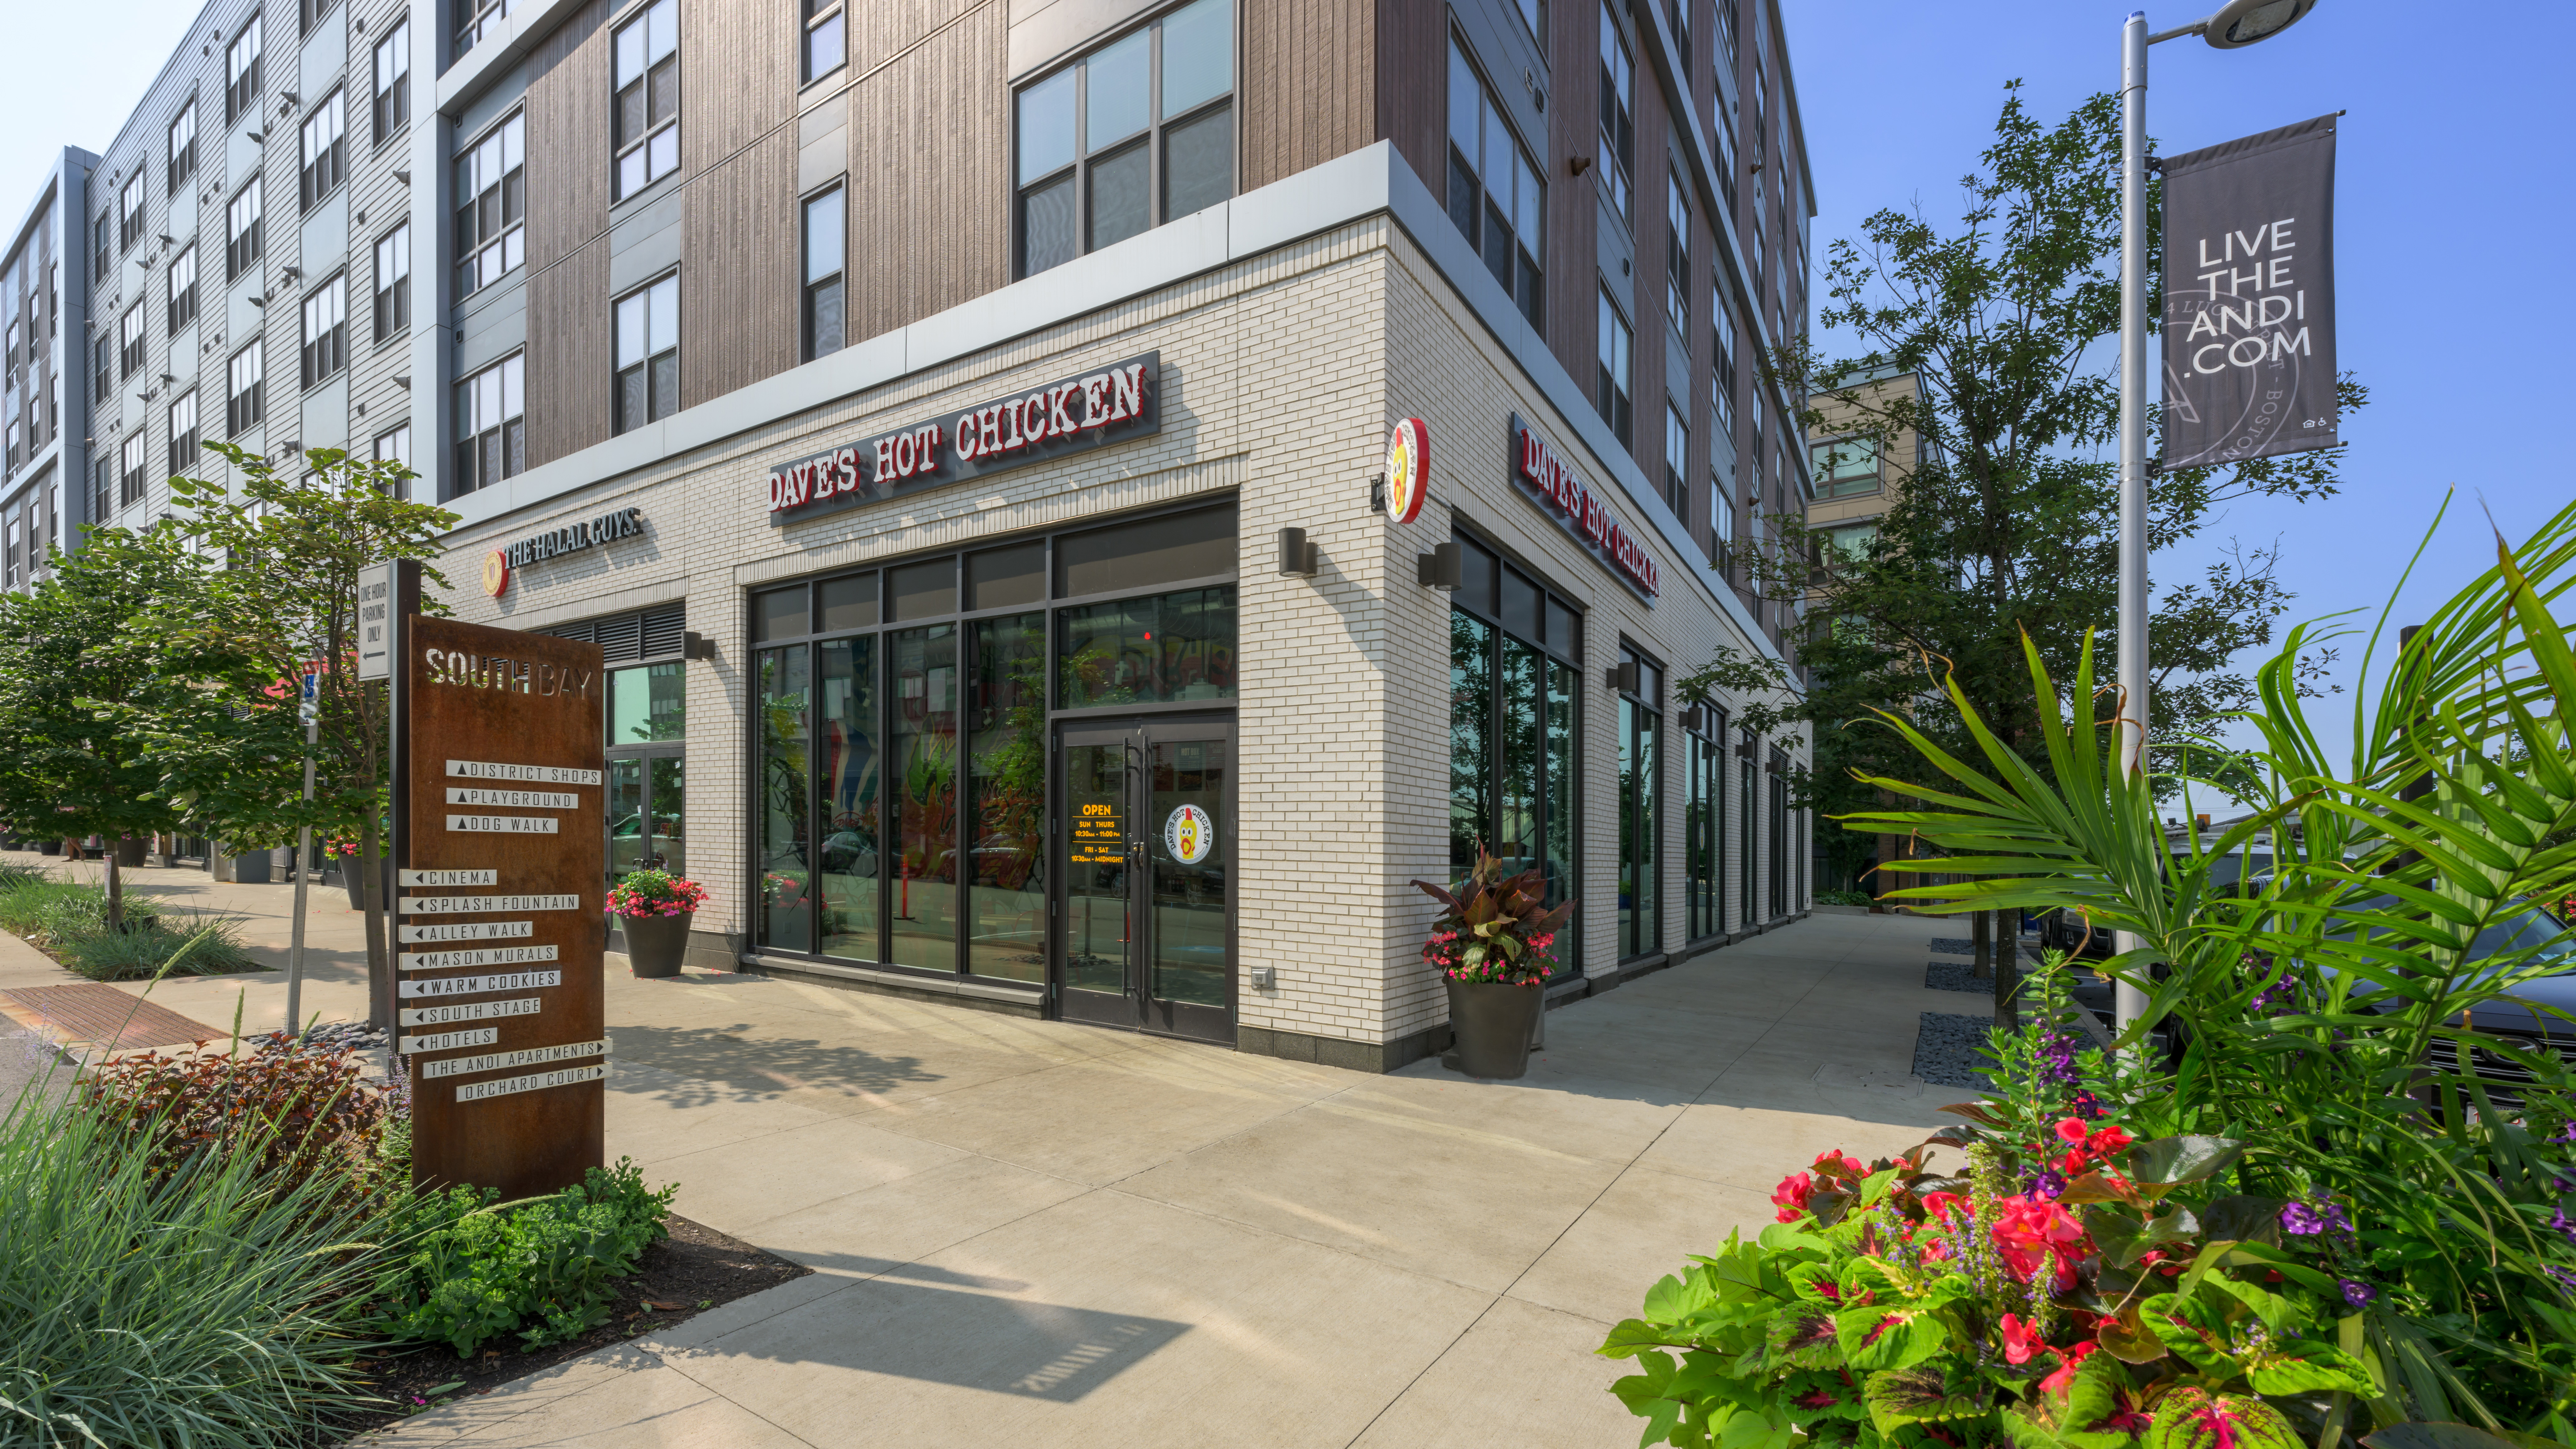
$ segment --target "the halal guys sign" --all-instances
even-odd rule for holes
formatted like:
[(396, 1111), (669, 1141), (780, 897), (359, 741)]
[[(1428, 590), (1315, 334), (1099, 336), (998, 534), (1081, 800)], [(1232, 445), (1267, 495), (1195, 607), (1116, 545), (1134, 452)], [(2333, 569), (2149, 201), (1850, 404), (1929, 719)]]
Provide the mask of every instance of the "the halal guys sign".
[(974, 406), (776, 466), (768, 476), (771, 524), (782, 525), (928, 488), (1059, 458), (1159, 431), (1159, 351), (1004, 398)]
[(1603, 495), (1574, 471), (1557, 451), (1516, 414), (1510, 419), (1512, 471), (1517, 481), (1642, 594), (1652, 599), (1659, 594), (1659, 570), (1653, 554), (1612, 514)]

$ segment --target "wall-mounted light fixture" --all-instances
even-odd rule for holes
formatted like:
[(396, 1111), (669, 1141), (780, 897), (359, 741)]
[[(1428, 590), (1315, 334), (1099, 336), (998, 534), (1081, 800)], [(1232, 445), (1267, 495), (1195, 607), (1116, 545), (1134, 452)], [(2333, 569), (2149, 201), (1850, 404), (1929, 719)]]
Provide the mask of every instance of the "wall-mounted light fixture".
[(1621, 662), (1607, 671), (1607, 682), (1613, 691), (1636, 695), (1641, 689), (1641, 668), (1635, 660)]
[(412, 177), (410, 171), (403, 169), (398, 169), (392, 172), (393, 178), (399, 183), (406, 186), (411, 185)]
[(244, 133), (249, 140), (255, 144), (264, 144), (265, 140), (264, 132), (257, 129), (249, 129)]
[(1454, 590), (1461, 586), (1463, 579), (1463, 558), (1459, 543), (1452, 541), (1437, 545), (1432, 551), (1418, 556), (1417, 580), (1422, 586), (1444, 590)]
[(1284, 576), (1314, 577), (1319, 570), (1319, 545), (1308, 540), (1305, 529), (1298, 527), (1283, 527), (1278, 532), (1278, 572)]
[(711, 661), (717, 658), (716, 644), (711, 638), (693, 631), (684, 631), (684, 658)]

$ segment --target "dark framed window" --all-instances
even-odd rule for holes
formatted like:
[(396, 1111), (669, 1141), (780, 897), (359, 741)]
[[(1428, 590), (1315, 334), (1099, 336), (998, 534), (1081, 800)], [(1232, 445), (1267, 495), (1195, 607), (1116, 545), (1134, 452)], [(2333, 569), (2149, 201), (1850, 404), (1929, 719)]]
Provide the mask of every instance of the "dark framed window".
[(1046, 979), (1050, 717), (1219, 706), (1235, 698), (1235, 507), (1230, 502), (943, 554), (761, 590), (749, 599), (755, 737), (751, 763), (754, 929), (762, 950), (923, 972), (1037, 982)]
[(1663, 668), (1658, 664), (1623, 644), (1619, 672), (1618, 808), (1619, 856), (1617, 925), (1621, 958), (1648, 955), (1662, 948), (1661, 852), (1662, 753), (1661, 742)]
[(614, 303), (615, 357), (615, 430), (622, 433), (675, 412), (680, 408), (678, 278), (674, 272), (621, 297)]
[[(407, 469), (412, 465), (411, 426), (406, 422), (378, 434), (372, 441), (370, 457), (375, 461), (396, 463)], [(411, 497), (410, 478), (405, 476), (396, 486), (395, 495), (398, 499), (407, 500)]]
[(138, 301), (126, 310), (119, 322), (118, 335), (120, 360), (119, 371), (120, 379), (128, 379), (141, 370), (145, 363), (146, 325), (143, 303)]
[(1738, 848), (1738, 899), (1741, 904), (1741, 924), (1748, 926), (1756, 921), (1756, 885), (1762, 839), (1756, 802), (1759, 798), (1757, 783), (1758, 772), (1753, 756), (1758, 739), (1748, 730), (1742, 732), (1737, 761), (1739, 785), (1737, 812), (1742, 838)]
[(1717, 41), (1720, 64), (1730, 71), (1734, 69), (1738, 57), (1737, 0), (1714, 0)]
[(342, 371), (347, 359), (346, 278), (345, 273), (337, 274), (305, 297), (301, 317), (302, 386), (309, 389)]
[(1690, 304), (1689, 300), (1692, 223), (1688, 195), (1677, 172), (1668, 170), (1667, 211), (1668, 232), (1666, 300), (1668, 323), (1687, 351), (1690, 341)]
[(334, 0), (299, 0), (300, 34), (309, 35), (317, 24), (334, 8)]
[(196, 168), (196, 148), (197, 118), (193, 96), (181, 108), (167, 129), (167, 185), (174, 198), (193, 175)]
[(120, 508), (133, 506), (142, 502), (146, 492), (146, 438), (139, 424), (134, 433), (123, 441), (120, 447)]
[(176, 476), (187, 473), (196, 465), (200, 442), (196, 392), (192, 389), (173, 401), (167, 412), (169, 474)]
[(375, 247), (373, 315), (374, 341), (380, 344), (407, 331), (410, 325), (410, 242), (408, 221), (398, 225), (378, 240)]
[(1863, 437), (1850, 437), (1812, 444), (1810, 450), (1816, 496), (1820, 499), (1867, 494), (1880, 491), (1882, 480), (1879, 449), (1875, 440)]
[(458, 293), (460, 297), (492, 284), (523, 264), (526, 200), (524, 113), (514, 113), (489, 129), (457, 157), (455, 184), (459, 202), (454, 226)]
[(1690, 0), (1667, 0), (1666, 10), (1668, 22), (1672, 29), (1683, 65), (1687, 66), (1690, 53)]
[(255, 340), (231, 356), (227, 364), (227, 400), (226, 423), (228, 436), (237, 435), (260, 422), (264, 415), (264, 360), (262, 344)]
[[(1449, 866), (1453, 881), (1472, 869), (1480, 844), (1503, 860), (1507, 869), (1540, 869), (1549, 905), (1564, 900), (1579, 883), (1579, 710), (1583, 620), (1578, 607), (1470, 536), (1459, 535), (1463, 580), (1451, 599)], [(1554, 955), (1562, 967), (1579, 971), (1579, 955), (1572, 940), (1561, 942)]]
[(300, 191), (302, 208), (307, 212), (337, 188), (345, 177), (346, 145), (343, 91), (335, 90), (306, 119), (300, 131)]
[(1767, 861), (1770, 919), (1786, 917), (1791, 908), (1789, 861), (1793, 852), (1788, 803), (1788, 756), (1775, 746), (1770, 750), (1766, 763), (1766, 833), (1772, 844)]
[(653, 0), (616, 32), (614, 43), (615, 70), (613, 99), (616, 194), (620, 199), (633, 195), (677, 169), (679, 161), (679, 71), (676, 50), (678, 0)]
[(515, 354), (460, 381), (455, 388), (454, 409), (457, 428), (450, 491), (452, 497), (490, 486), (523, 470), (525, 465), (524, 354)]
[(93, 406), (103, 406), (110, 400), (115, 384), (116, 345), (112, 337), (103, 333), (93, 341)]
[(118, 474), (118, 461), (103, 450), (94, 465), (94, 477), (89, 520), (94, 523), (104, 523), (114, 514)]
[(1517, 0), (1517, 10), (1532, 35), (1544, 45), (1547, 35), (1545, 23), (1545, 0)]
[(1668, 397), (1666, 424), (1664, 432), (1664, 479), (1666, 500), (1676, 517), (1687, 524), (1690, 514), (1687, 456), (1689, 445), (1689, 427), (1681, 406)]
[(407, 16), (397, 19), (374, 48), (374, 85), (372, 99), (373, 145), (380, 146), (407, 126), (409, 115), (410, 48)]
[(1028, 276), (1230, 198), (1234, 192), (1233, 0), (1195, 0), (1095, 50), (1016, 93), (1018, 276)]
[(193, 243), (180, 251), (166, 271), (167, 321), (169, 331), (173, 334), (194, 322), (197, 315), (199, 297), (196, 248)]
[(838, 185), (804, 201), (802, 215), (803, 276), (802, 319), (805, 359), (810, 360), (839, 350), (847, 343), (846, 288), (846, 191)]
[(1600, 164), (1602, 183), (1618, 216), (1633, 221), (1634, 100), (1635, 68), (1632, 53), (1620, 32), (1610, 5), (1604, 4), (1600, 16)]
[(255, 175), (238, 190), (227, 204), (227, 282), (236, 280), (251, 268), (264, 252), (263, 190), (261, 178)]
[(801, 0), (803, 19), (801, 64), (803, 81), (809, 83), (840, 70), (847, 62), (846, 18), (847, 0)]
[(263, 60), (262, 17), (255, 12), (226, 47), (226, 125), (231, 125), (256, 109), (262, 84)]
[(455, 12), (458, 22), (454, 51), (459, 58), (486, 39), (511, 14), (512, 0), (457, 0)]
[(1605, 287), (1598, 294), (1597, 351), (1597, 405), (1603, 417), (1623, 445), (1629, 442), (1632, 413), (1634, 332)]
[(119, 254), (131, 251), (144, 232), (144, 208), (145, 192), (144, 179), (138, 166), (137, 172), (122, 184), (119, 194)]
[(101, 283), (107, 281), (112, 265), (112, 241), (114, 234), (111, 214), (103, 211), (99, 214), (93, 229), (93, 281)]
[(1737, 175), (1738, 165), (1734, 115), (1725, 90), (1721, 87), (1713, 112), (1712, 142), (1715, 152), (1713, 167), (1727, 214), (1732, 215), (1737, 202)]
[(1544, 170), (1516, 137), (1493, 95), (1455, 35), (1451, 36), (1448, 90), (1448, 211), (1453, 220), (1533, 327), (1543, 323)]
[(1723, 709), (1703, 703), (1684, 715), (1682, 738), (1686, 786), (1683, 831), (1686, 940), (1699, 941), (1727, 931), (1724, 863), (1726, 844), (1727, 715)]

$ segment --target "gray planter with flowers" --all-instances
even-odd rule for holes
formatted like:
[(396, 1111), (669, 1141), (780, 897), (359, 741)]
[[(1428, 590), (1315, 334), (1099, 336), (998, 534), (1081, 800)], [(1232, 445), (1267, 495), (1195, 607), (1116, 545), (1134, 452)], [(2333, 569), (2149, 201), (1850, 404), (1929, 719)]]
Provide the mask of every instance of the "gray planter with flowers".
[(1443, 973), (1456, 1047), (1442, 1058), (1444, 1065), (1470, 1076), (1506, 1080), (1523, 1077), (1553, 964), (1551, 947), (1576, 902), (1544, 907), (1545, 880), (1536, 868), (1506, 875), (1499, 860), (1480, 849), (1474, 871), (1452, 889), (1417, 880), (1412, 883), (1444, 906), (1423, 949), (1424, 960)]
[(641, 978), (667, 978), (680, 976), (694, 914), (707, 895), (702, 885), (648, 867), (628, 874), (608, 894), (607, 908), (625, 937), (632, 975)]

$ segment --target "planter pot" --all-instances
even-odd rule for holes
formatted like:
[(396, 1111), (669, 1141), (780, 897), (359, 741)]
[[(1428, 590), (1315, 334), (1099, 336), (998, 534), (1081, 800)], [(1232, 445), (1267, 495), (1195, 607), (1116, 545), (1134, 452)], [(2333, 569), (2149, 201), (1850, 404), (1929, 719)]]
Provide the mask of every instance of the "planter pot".
[(666, 978), (680, 975), (692, 918), (692, 914), (620, 918), (619, 925), (627, 941), (629, 959), (634, 976), (641, 978)]
[(1517, 1079), (1525, 1074), (1531, 1040), (1545, 998), (1543, 983), (1526, 986), (1462, 982), (1444, 977), (1450, 1008), (1450, 1020), (1456, 1040), (1455, 1069), (1470, 1076), (1494, 1079)]

